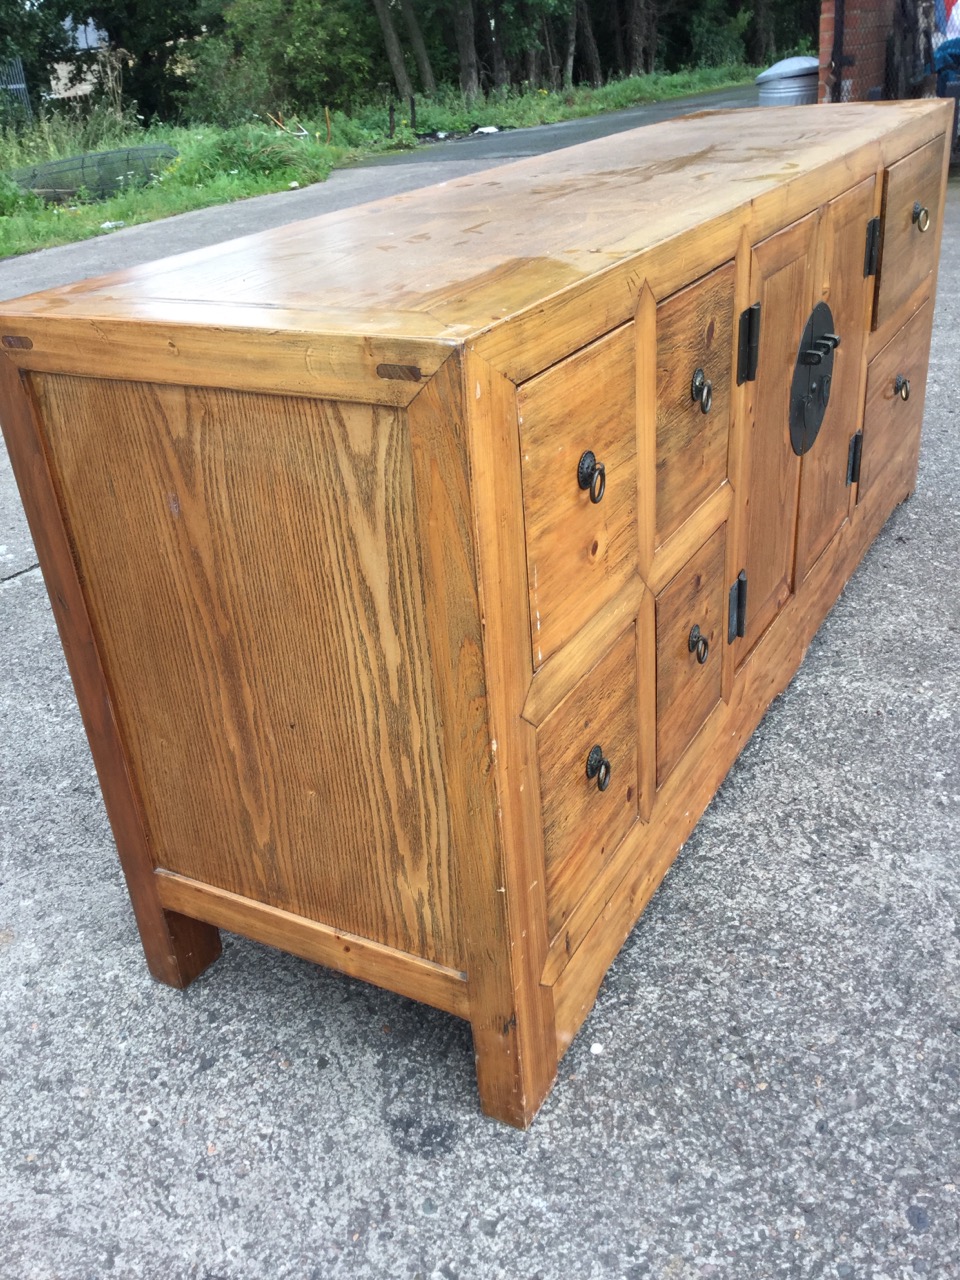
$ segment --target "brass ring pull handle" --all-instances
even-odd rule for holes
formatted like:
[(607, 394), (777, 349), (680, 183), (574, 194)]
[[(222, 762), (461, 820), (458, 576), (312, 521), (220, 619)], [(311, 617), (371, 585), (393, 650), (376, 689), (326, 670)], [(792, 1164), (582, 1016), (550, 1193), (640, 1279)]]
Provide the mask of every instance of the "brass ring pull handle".
[(912, 220), (917, 225), (919, 232), (924, 233), (929, 229), (930, 223), (930, 215), (929, 210), (916, 201), (913, 208)]
[(594, 745), (589, 752), (586, 763), (586, 777), (591, 780), (596, 779), (598, 791), (605, 791), (609, 785), (612, 771), (610, 761), (604, 756), (602, 746)]
[(702, 414), (708, 414), (712, 406), (712, 383), (706, 377), (703, 368), (698, 368), (694, 373), (691, 385), (691, 395), (692, 401), (699, 402)]
[(904, 401), (909, 400), (910, 394), (910, 380), (903, 375), (897, 374), (895, 382), (895, 393)]
[(606, 480), (604, 464), (597, 460), (593, 451), (587, 450), (582, 455), (579, 461), (577, 474), (578, 484), (581, 490), (589, 490), (591, 504), (598, 504), (604, 496)]
[(695, 655), (698, 664), (703, 665), (707, 662), (709, 654), (709, 640), (702, 634), (698, 625), (694, 625), (689, 634), (688, 641), (688, 651)]

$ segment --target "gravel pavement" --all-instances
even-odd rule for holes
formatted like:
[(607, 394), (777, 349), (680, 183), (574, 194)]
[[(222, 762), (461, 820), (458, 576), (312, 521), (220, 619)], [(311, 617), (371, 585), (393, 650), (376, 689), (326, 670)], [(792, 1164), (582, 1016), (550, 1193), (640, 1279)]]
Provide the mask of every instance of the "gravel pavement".
[[(0, 453), (0, 1270), (2, 1280), (260, 1280), (671, 1280), (848, 1277), (854, 1280), (960, 1280), (960, 455), (960, 181), (950, 186), (918, 491), (889, 522), (815, 640), (799, 674), (764, 719), (608, 975), (595, 1010), (561, 1065), (558, 1084), (529, 1132), (513, 1132), (479, 1114), (468, 1026), (451, 1017), (230, 935), (221, 960), (184, 994), (154, 984), (146, 971), (66, 669), (5, 454)], [(481, 167), (465, 142), (461, 158), (410, 161), (336, 174), (321, 187), (217, 209), (0, 264), (3, 297)]]

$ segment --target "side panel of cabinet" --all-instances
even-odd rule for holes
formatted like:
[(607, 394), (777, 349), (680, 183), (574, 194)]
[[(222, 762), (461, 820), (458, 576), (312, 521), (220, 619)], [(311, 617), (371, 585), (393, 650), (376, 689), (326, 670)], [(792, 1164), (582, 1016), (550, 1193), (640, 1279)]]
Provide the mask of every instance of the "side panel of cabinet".
[(871, 178), (827, 204), (821, 226), (821, 296), (831, 309), (835, 331), (842, 339), (835, 355), (829, 404), (814, 445), (802, 458), (797, 540), (796, 580), (801, 582), (847, 518), (852, 492), (846, 481), (850, 438), (858, 430), (863, 348), (869, 324), (873, 278), (864, 275), (864, 249), (867, 224), (874, 211), (876, 179)]
[(800, 338), (812, 306), (812, 255), (818, 219), (814, 213), (761, 242), (751, 252), (750, 297), (761, 304), (761, 326), (756, 380), (745, 384), (744, 425), (740, 496), (740, 561), (747, 574), (749, 601), (745, 636), (735, 642), (738, 665), (746, 657), (792, 592), (797, 508), (801, 459), (792, 451), (789, 429), (790, 389)]

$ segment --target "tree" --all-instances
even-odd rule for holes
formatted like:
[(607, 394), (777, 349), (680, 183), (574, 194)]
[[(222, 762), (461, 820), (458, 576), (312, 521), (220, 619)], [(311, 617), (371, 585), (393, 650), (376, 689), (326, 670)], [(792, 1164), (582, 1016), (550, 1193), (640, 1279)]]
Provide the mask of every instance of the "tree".
[(400, 0), (400, 5), (415, 58), (424, 92), (428, 95), (436, 94), (436, 82), (432, 65), (414, 5), (413, 0)]
[(372, 0), (381, 27), (385, 48), (399, 96), (405, 102), (413, 96), (413, 90), (403, 53), (387, 0)]
[(35, 106), (39, 104), (42, 94), (49, 88), (51, 75), (54, 65), (67, 57), (69, 44), (63, 21), (67, 14), (68, 0), (45, 0), (41, 3), (28, 3), (24, 0), (0, 0), (0, 65), (16, 57), (22, 58), (28, 90)]
[(136, 103), (140, 114), (147, 121), (154, 117), (168, 119), (175, 116), (182, 87), (175, 76), (176, 61), (181, 55), (183, 42), (197, 38), (206, 30), (223, 29), (222, 5), (215, 0), (113, 0), (90, 0), (82, 10), (74, 12), (78, 24), (88, 19), (105, 32), (112, 48), (125, 50), (131, 56), (125, 75), (125, 89)]
[(460, 71), (459, 78), (461, 91), (468, 100), (475, 97), (480, 93), (479, 64), (477, 54), (475, 32), (475, 15), (472, 0), (454, 0), (454, 24)]

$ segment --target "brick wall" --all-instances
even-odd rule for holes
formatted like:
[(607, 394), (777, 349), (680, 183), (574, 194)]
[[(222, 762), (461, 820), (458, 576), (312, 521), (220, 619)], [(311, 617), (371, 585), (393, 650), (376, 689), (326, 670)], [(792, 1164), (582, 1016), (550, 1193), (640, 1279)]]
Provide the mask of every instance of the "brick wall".
[(844, 0), (843, 47), (845, 58), (852, 58), (853, 62), (838, 69), (832, 66), (835, 32), (837, 0), (822, 0), (820, 23), (820, 72), (819, 101), (841, 101), (864, 100), (871, 96), (885, 97), (886, 40), (892, 28), (896, 0)]

